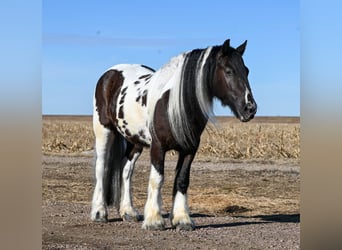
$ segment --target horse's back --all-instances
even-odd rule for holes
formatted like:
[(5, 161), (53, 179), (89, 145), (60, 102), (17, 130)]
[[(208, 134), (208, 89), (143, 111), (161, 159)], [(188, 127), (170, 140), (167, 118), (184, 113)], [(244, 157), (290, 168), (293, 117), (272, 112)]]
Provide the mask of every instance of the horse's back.
[(135, 144), (142, 144), (146, 146), (150, 145), (151, 141), (151, 138), (148, 127), (148, 120), (146, 104), (147, 93), (147, 89), (149, 81), (154, 72), (152, 69), (146, 66), (137, 64), (119, 64), (110, 68), (102, 75), (97, 84), (95, 92), (94, 103), (94, 114), (96, 111), (99, 118), (99, 122), (104, 126), (116, 130), (124, 136), (129, 141)]

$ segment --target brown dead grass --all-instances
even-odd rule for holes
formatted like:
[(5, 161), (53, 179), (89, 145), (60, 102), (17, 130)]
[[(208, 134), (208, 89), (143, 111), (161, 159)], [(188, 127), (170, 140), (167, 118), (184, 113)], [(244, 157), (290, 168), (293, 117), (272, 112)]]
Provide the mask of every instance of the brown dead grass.
[[(198, 151), (197, 159), (206, 160), (219, 160), (224, 159), (247, 160), (292, 160), (299, 161), (300, 157), (300, 124), (292, 119), (284, 119), (282, 123), (282, 118), (262, 118), (256, 119), (249, 123), (241, 123), (231, 118), (224, 118), (220, 117), (216, 127), (212, 125), (208, 125), (201, 138), (201, 145)], [(43, 117), (42, 142), (42, 153), (54, 153), (61, 154), (80, 153), (86, 151), (94, 150), (94, 136), (90, 117)]]
[(63, 120), (64, 119), (56, 120), (43, 120), (42, 139), (43, 144), (42, 149), (43, 153), (77, 153), (92, 150), (94, 147), (94, 135), (92, 129), (92, 125), (91, 121)]
[(202, 136), (202, 143), (198, 154), (206, 157), (239, 159), (243, 160), (250, 159), (274, 160), (279, 159), (292, 159), (299, 160), (300, 156), (300, 124), (284, 124), (264, 123), (260, 124), (250, 123), (233, 123), (225, 122), (220, 124), (218, 128), (209, 125)]

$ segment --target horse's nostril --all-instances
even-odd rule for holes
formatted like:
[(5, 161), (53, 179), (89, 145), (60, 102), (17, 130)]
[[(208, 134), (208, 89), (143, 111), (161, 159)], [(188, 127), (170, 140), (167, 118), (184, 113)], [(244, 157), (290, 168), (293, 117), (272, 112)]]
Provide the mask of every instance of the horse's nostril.
[(250, 110), (252, 113), (256, 113), (257, 108), (255, 104), (253, 103), (250, 109)]
[(248, 102), (245, 106), (244, 110), (245, 112), (249, 111), (250, 113), (254, 113), (256, 110), (256, 105), (254, 103), (250, 102)]

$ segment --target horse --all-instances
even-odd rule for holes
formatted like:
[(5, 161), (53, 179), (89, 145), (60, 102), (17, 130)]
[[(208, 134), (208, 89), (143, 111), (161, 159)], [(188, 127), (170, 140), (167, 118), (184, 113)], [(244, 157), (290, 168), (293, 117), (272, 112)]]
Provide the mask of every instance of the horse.
[(200, 137), (208, 121), (213, 120), (213, 102), (214, 98), (218, 99), (223, 106), (228, 106), (236, 117), (242, 122), (246, 122), (252, 119), (256, 113), (257, 108), (248, 79), (249, 70), (245, 65), (242, 57), (246, 47), (247, 41), (236, 48), (230, 47), (230, 41), (228, 38), (222, 45), (212, 46), (202, 49), (196, 49), (186, 52), (174, 57), (166, 64), (157, 71), (147, 66), (138, 64), (119, 64), (108, 69), (99, 79), (96, 86), (93, 101), (93, 128), (95, 136), (95, 145), (96, 157), (95, 170), (96, 182), (92, 199), (91, 220), (97, 222), (108, 222), (108, 207), (115, 205), (123, 221), (140, 221), (140, 215), (132, 203), (131, 180), (135, 164), (144, 147), (150, 148), (150, 158), (151, 163), (147, 199), (144, 209), (142, 228), (149, 230), (165, 230), (165, 223), (161, 213), (162, 209), (162, 199), (161, 190), (164, 180), (164, 163), (166, 151), (174, 150), (178, 153), (173, 190), (170, 218), (172, 227), (181, 230), (193, 230), (195, 226), (189, 212), (187, 193), (190, 177), (190, 169), (200, 142)]

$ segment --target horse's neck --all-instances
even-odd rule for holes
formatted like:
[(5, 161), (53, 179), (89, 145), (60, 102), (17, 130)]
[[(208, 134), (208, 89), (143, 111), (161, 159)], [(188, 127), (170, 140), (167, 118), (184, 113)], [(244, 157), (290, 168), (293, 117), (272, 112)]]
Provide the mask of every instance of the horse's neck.
[(209, 117), (206, 117), (206, 115), (202, 113), (200, 107), (198, 103), (194, 104), (193, 103), (193, 107), (191, 111), (192, 113), (189, 118), (190, 119), (189, 123), (194, 125), (193, 126), (194, 133), (198, 134), (200, 136), (202, 133), (208, 121)]

